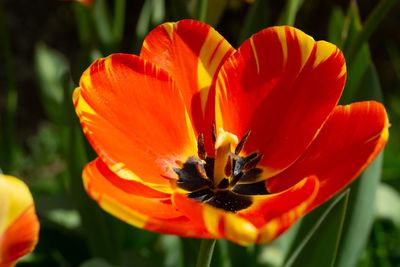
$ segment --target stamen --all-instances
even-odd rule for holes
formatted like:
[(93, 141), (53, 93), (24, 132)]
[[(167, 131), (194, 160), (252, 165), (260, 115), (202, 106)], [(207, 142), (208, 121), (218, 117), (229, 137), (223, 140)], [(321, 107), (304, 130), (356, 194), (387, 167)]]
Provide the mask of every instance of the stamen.
[(207, 155), (204, 142), (204, 137), (202, 133), (199, 133), (197, 142), (198, 152), (198, 156), (201, 160), (205, 160), (207, 157)]
[(178, 177), (176, 184), (178, 187), (187, 191), (187, 196), (190, 198), (230, 212), (236, 212), (246, 208), (252, 204), (252, 195), (265, 195), (269, 193), (266, 187), (266, 183), (262, 177), (264, 171), (256, 166), (264, 156), (257, 151), (246, 156), (240, 154), (250, 135), (250, 130), (247, 131), (239, 142), (237, 136), (220, 128), (219, 127), (217, 136), (216, 124), (212, 123), (212, 140), (214, 144), (215, 153), (214, 156), (208, 156), (205, 145), (203, 132), (199, 134), (197, 139), (198, 157), (190, 157), (184, 162), (176, 161), (176, 166), (172, 168)]
[(218, 189), (227, 189), (229, 185), (229, 180), (225, 178), (218, 184)]
[(240, 178), (238, 182), (239, 183), (253, 183), (257, 181), (260, 177), (262, 173), (262, 169), (258, 168), (253, 168), (243, 173), (243, 174)]
[(216, 135), (217, 137), (216, 131), (216, 127), (214, 121), (212, 124), (212, 141), (215, 145), (216, 139)]
[(243, 169), (246, 170), (248, 170), (252, 168), (255, 168), (261, 160), (263, 156), (263, 154), (255, 152), (244, 158), (244, 165)]
[(238, 145), (236, 146), (235, 150), (235, 154), (238, 155), (241, 151), (243, 148), (243, 147), (247, 140), (251, 132), (252, 131), (248, 130), (240, 141)]

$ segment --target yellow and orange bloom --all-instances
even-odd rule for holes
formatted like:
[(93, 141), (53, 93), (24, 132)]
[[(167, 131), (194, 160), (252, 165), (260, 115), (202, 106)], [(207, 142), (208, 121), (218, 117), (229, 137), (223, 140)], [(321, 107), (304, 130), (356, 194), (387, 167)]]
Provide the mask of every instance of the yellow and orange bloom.
[(72, 98), (86, 136), (99, 156), (86, 166), (83, 173), (84, 185), (89, 195), (106, 211), (134, 226), (156, 232), (203, 238), (225, 238), (243, 245), (269, 242), (281, 234), (299, 218), (331, 197), (350, 183), (376, 156), (386, 143), (388, 136), (388, 120), (384, 107), (379, 103), (371, 101), (342, 106), (338, 104), (346, 79), (346, 65), (342, 52), (334, 45), (324, 41), (316, 41), (298, 29), (286, 26), (268, 28), (253, 35), (236, 50), (210, 26), (194, 20), (185, 20), (175, 23), (166, 23), (156, 28), (146, 37), (140, 55), (116, 54), (95, 61), (83, 74)]
[(39, 224), (35, 211), (35, 209), (32, 197), (28, 188), (22, 181), (12, 176), (0, 175), (0, 267), (9, 267), (14, 266), (17, 260), (21, 257), (27, 254), (33, 250), (38, 242)]

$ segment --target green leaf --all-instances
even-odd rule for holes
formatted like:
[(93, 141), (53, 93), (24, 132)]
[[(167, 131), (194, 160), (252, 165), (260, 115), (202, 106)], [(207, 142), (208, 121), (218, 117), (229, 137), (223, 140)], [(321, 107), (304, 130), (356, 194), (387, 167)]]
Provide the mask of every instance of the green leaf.
[(295, 239), (301, 224), (301, 221), (299, 221), (292, 226), (282, 235), (278, 239), (274, 240), (271, 244), (267, 244), (262, 246), (259, 256), (259, 263), (263, 266), (265, 265), (273, 267), (281, 267), (284, 263), (286, 258), (288, 258), (288, 254)]
[(114, 35), (109, 12), (109, 8), (105, 0), (97, 0), (93, 2), (93, 7), (92, 11), (94, 27), (96, 31), (97, 36), (103, 48), (106, 52), (111, 50), (115, 46), (116, 40), (114, 39)]
[[(343, 235), (340, 241), (340, 245), (335, 266), (340, 267), (352, 267), (356, 265), (366, 243), (370, 232), (374, 213), (373, 209), (377, 187), (380, 180), (382, 168), (382, 153), (376, 159), (370, 166), (351, 186), (351, 192), (349, 200), (349, 205), (343, 230)], [(371, 59), (367, 43), (363, 43), (362, 46), (358, 46), (359, 51), (348, 61), (348, 81), (343, 96), (342, 103), (347, 103), (362, 100), (382, 100), (382, 94), (378, 76)], [(345, 47), (345, 51), (349, 51), (356, 41), (361, 31), (363, 31), (356, 3), (352, 2), (348, 12), (349, 27), (347, 33), (347, 39)]]
[(46, 115), (54, 122), (61, 124), (65, 121), (65, 110), (63, 109), (64, 95), (64, 87), (66, 78), (69, 68), (67, 61), (59, 52), (49, 48), (44, 43), (38, 43), (35, 48), (35, 65), (39, 86), (42, 105), (46, 112)]
[(223, 14), (225, 9), (227, 6), (229, 1), (227, 0), (221, 0), (217, 1), (210, 1), (208, 4), (206, 18), (206, 23), (207, 23), (215, 27), (217, 25), (221, 18)]
[(288, 25), (293, 26), (295, 23), (296, 16), (298, 11), (302, 5), (303, 4), (303, 0), (287, 0), (282, 14), (281, 15), (280, 19), (278, 20), (277, 25)]
[(203, 22), (206, 22), (207, 15), (208, 5), (209, 0), (196, 0), (196, 19)]
[(153, 0), (152, 3), (152, 20), (151, 20), (153, 25), (157, 25), (161, 23), (165, 20), (165, 1), (163, 0)]
[(160, 244), (161, 248), (165, 253), (164, 265), (162, 266), (171, 267), (183, 267), (183, 255), (182, 250), (183, 252), (181, 238), (177, 236), (167, 235), (160, 235)]
[(381, 219), (386, 219), (391, 221), (398, 226), (400, 226), (400, 193), (390, 186), (386, 184), (381, 183), (378, 188), (375, 206), (376, 216)]
[(343, 26), (345, 21), (345, 17), (343, 12), (341, 8), (337, 7), (335, 7), (332, 11), (329, 21), (328, 30), (328, 40), (336, 45), (340, 48), (343, 46)]
[(231, 261), (232, 267), (253, 266), (258, 266), (258, 261), (257, 257), (260, 247), (255, 245), (246, 247), (240, 246), (229, 242), (228, 245), (229, 253), (231, 256)]
[(89, 9), (77, 1), (74, 5), (74, 12), (76, 27), (81, 45), (86, 46), (88, 46), (91, 40), (92, 34), (91, 27), (91, 23)]
[(169, 5), (170, 11), (170, 18), (168, 18), (172, 21), (177, 21), (186, 18), (190, 17), (186, 0), (171, 0), (170, 2), (171, 4)]
[(303, 220), (299, 230), (299, 237), (294, 244), (296, 248), (290, 255), (290, 257), (284, 266), (287, 267), (320, 266), (329, 267), (334, 265), (339, 241), (342, 231), (343, 223), (346, 211), (347, 203), (349, 194), (349, 190), (346, 190), (330, 203), (324, 204), (308, 215)]
[[(367, 69), (371, 62), (370, 52), (367, 44), (364, 44), (360, 49), (360, 51), (354, 58), (351, 62), (347, 60), (347, 79), (345, 88), (340, 101), (341, 104), (348, 104), (353, 101), (355, 96), (366, 73)], [(352, 1), (349, 7), (348, 12), (342, 34), (346, 38), (343, 42), (343, 48), (345, 52), (348, 46), (349, 47), (354, 40), (355, 37), (362, 28), (360, 16), (358, 10), (356, 3)]]
[(374, 207), (376, 191), (379, 184), (381, 174), (383, 154), (380, 154), (364, 173), (351, 186), (351, 193), (349, 199), (349, 204), (343, 229), (343, 234), (340, 243), (340, 248), (338, 252), (337, 259), (335, 266), (340, 267), (348, 267), (355, 266), (367, 241), (371, 228), (374, 216)]
[[(226, 267), (230, 267), (232, 266), (231, 261), (231, 257), (229, 254), (228, 245), (228, 241), (223, 239), (218, 239), (217, 242), (215, 254), (212, 261), (212, 266)], [(215, 265), (213, 264), (214, 262), (215, 264)]]
[[(396, 4), (397, 0), (381, 0), (375, 7), (367, 18), (361, 31), (358, 32), (354, 39), (348, 47), (345, 52), (348, 61), (351, 62), (355, 56), (359, 53), (360, 48), (365, 44), (373, 33), (374, 32), (390, 10)], [(353, 4), (356, 5), (355, 1), (353, 1)]]
[(248, 12), (247, 12), (244, 24), (240, 33), (238, 43), (241, 44), (245, 40), (255, 33), (263, 29), (268, 25), (269, 21), (270, 14), (268, 13), (269, 7), (268, 1), (262, 0), (256, 0), (251, 6)]

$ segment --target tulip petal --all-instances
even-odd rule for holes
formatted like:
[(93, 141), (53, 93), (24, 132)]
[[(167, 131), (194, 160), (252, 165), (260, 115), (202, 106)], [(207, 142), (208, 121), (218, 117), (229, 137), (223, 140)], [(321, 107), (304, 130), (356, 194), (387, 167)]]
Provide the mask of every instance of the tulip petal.
[(252, 223), (259, 229), (259, 234), (257, 243), (266, 243), (271, 241), (280, 235), (292, 225), (307, 212), (308, 208), (316, 197), (319, 189), (319, 182), (316, 176), (310, 176), (303, 179), (299, 182), (285, 191), (275, 194), (255, 196), (252, 197), (253, 203), (249, 208), (239, 211), (238, 214)]
[(360, 102), (345, 106), (337, 106), (314, 141), (301, 157), (291, 166), (283, 172), (267, 181), (268, 189), (273, 192), (280, 191), (290, 186), (306, 175), (313, 174), (317, 176), (320, 182), (320, 189), (318, 195), (309, 209), (317, 206), (331, 197), (346, 186), (355, 179), (380, 152), (387, 141), (388, 137), (388, 120), (386, 112), (382, 104), (372, 101), (367, 102)]
[(168, 72), (176, 82), (177, 86), (183, 94), (184, 100), (198, 133), (205, 133), (205, 137), (206, 146), (211, 154), (212, 150), (211, 141), (211, 126), (214, 116), (214, 88), (217, 74), (223, 63), (234, 51), (230, 44), (217, 32), (210, 26), (201, 22), (192, 20), (184, 20), (174, 23), (166, 23), (159, 26), (149, 33), (144, 41), (140, 56), (154, 63)]
[(190, 219), (197, 222), (209, 232), (211, 238), (216, 239), (224, 238), (242, 245), (248, 245), (256, 242), (258, 232), (255, 226), (247, 220), (230, 212), (224, 211), (226, 210), (216, 208), (210, 205), (196, 201), (187, 197), (187, 195), (179, 193), (175, 193), (172, 200), (174, 205), (175, 206)]
[(175, 87), (171, 78), (164, 70), (160, 69), (153, 64), (133, 55), (115, 54), (106, 58), (96, 60), (82, 76), (79, 87), (74, 91), (74, 103), (84, 131), (97, 153), (108, 166), (121, 177), (159, 186), (160, 190), (169, 190), (169, 180), (165, 177), (175, 177), (171, 167), (176, 165), (177, 160), (184, 161), (191, 155), (197, 154), (196, 138), (183, 102), (181, 94)]
[(226, 61), (220, 71), (216, 87), (216, 122), (217, 126), (235, 134), (239, 137), (244, 136), (247, 131), (252, 130), (244, 148), (245, 152), (259, 151), (264, 155), (261, 164), (265, 170), (263, 175), (264, 179), (272, 176), (282, 171), (301, 155), (314, 138), (325, 121), (336, 105), (342, 92), (346, 77), (345, 61), (342, 53), (337, 47), (329, 43), (322, 41), (315, 42), (312, 38), (299, 30), (286, 26), (268, 28), (254, 35), (240, 46), (237, 52)]
[(300, 217), (305, 214), (308, 207), (317, 194), (318, 188), (318, 181), (313, 175), (301, 181), (291, 188), (281, 193), (263, 196), (252, 196), (253, 202), (251, 206), (236, 213), (216, 208), (206, 203), (199, 202), (189, 198), (186, 194), (175, 193), (172, 200), (177, 209), (194, 221), (201, 222), (203, 226), (215, 239), (224, 238), (242, 245), (247, 245), (255, 243), (264, 243), (269, 242), (285, 231), (288, 228)]
[(116, 176), (99, 158), (86, 165), (83, 174), (84, 186), (89, 195), (106, 211), (116, 217), (136, 227), (168, 234), (174, 234), (184, 236), (190, 236), (207, 235), (206, 230), (196, 227), (196, 223), (191, 221), (173, 207), (170, 200), (170, 195), (156, 191), (137, 182), (122, 179)]
[(32, 198), (28, 188), (23, 182), (12, 176), (0, 175), (0, 266), (13, 266), (17, 259), (32, 251), (36, 245), (38, 240), (39, 224), (35, 211)]

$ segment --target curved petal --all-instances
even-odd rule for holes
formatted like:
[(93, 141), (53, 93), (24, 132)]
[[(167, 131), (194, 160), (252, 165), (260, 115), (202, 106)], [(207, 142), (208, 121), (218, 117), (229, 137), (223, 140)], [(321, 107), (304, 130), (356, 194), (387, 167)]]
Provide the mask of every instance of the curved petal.
[(206, 146), (210, 153), (214, 151), (211, 145), (211, 127), (214, 117), (214, 95), (216, 75), (224, 62), (234, 51), (230, 44), (217, 32), (210, 26), (201, 22), (192, 20), (183, 20), (175, 23), (166, 23), (159, 26), (150, 32), (144, 41), (140, 56), (154, 63), (168, 72), (176, 82), (177, 86), (183, 95), (185, 104), (194, 123), (197, 133), (201, 133), (205, 134)]
[(164, 177), (176, 177), (170, 167), (178, 160), (184, 161), (191, 155), (197, 155), (196, 139), (180, 93), (175, 87), (171, 77), (164, 71), (158, 68), (153, 64), (133, 55), (115, 54), (106, 58), (97, 60), (84, 73), (81, 78), (80, 85), (74, 92), (74, 103), (84, 131), (97, 153), (108, 166), (121, 177), (159, 186), (161, 190), (168, 190), (170, 181)]
[(32, 251), (38, 242), (39, 224), (33, 203), (32, 197), (26, 185), (21, 181), (14, 177), (0, 175), (0, 266), (13, 266), (17, 259)]
[(298, 218), (305, 214), (308, 207), (317, 194), (318, 188), (318, 180), (313, 176), (305, 179), (286, 191), (281, 193), (264, 196), (252, 196), (253, 205), (236, 213), (234, 213), (216, 208), (206, 203), (202, 203), (189, 198), (185, 194), (177, 193), (174, 194), (172, 200), (177, 209), (194, 221), (200, 222), (205, 229), (209, 232), (214, 239), (223, 238), (227, 239), (242, 245), (247, 245), (257, 243), (263, 243), (270, 242), (292, 225)]
[(319, 183), (317, 177), (313, 176), (309, 176), (299, 182), (285, 191), (274, 194), (262, 196), (252, 196), (253, 203), (250, 207), (238, 212), (238, 214), (252, 223), (259, 229), (259, 235), (256, 243), (264, 243), (269, 242), (276, 238), (286, 230), (308, 211), (308, 208), (316, 197), (319, 189)]
[(384, 106), (377, 102), (371, 101), (369, 102), (360, 102), (345, 106), (337, 106), (314, 141), (302, 156), (291, 166), (283, 172), (267, 181), (268, 189), (273, 192), (280, 191), (290, 186), (306, 175), (316, 175), (320, 182), (320, 189), (318, 195), (309, 209), (317, 206), (331, 197), (346, 186), (357, 177), (376, 156), (382, 149), (388, 138), (388, 119)]
[(170, 195), (156, 191), (137, 182), (121, 179), (108, 169), (106, 165), (98, 158), (87, 165), (84, 170), (83, 174), (84, 186), (89, 195), (106, 211), (116, 217), (136, 227), (158, 232), (162, 233), (173, 234), (184, 236), (196, 236), (205, 234), (204, 230), (198, 227), (196, 223), (191, 221), (173, 207), (170, 200)]
[(254, 244), (257, 240), (257, 236), (258, 232), (255, 226), (247, 220), (230, 212), (216, 208), (207, 204), (196, 201), (189, 198), (185, 194), (175, 193), (172, 198), (173, 203), (175, 207), (193, 221), (197, 222), (208, 231), (210, 238), (217, 239), (224, 238), (242, 245), (247, 245)]
[(322, 125), (337, 103), (342, 92), (346, 77), (345, 61), (342, 53), (337, 47), (329, 43), (322, 41), (315, 42), (312, 38), (299, 30), (286, 26), (268, 28), (254, 35), (242, 44), (238, 51), (225, 62), (218, 76), (216, 88), (216, 125), (239, 136), (244, 136), (247, 130), (251, 130), (251, 134), (244, 148), (245, 152), (259, 151), (264, 154), (261, 163), (265, 170), (264, 178), (270, 177), (282, 171), (301, 155), (314, 138)]

